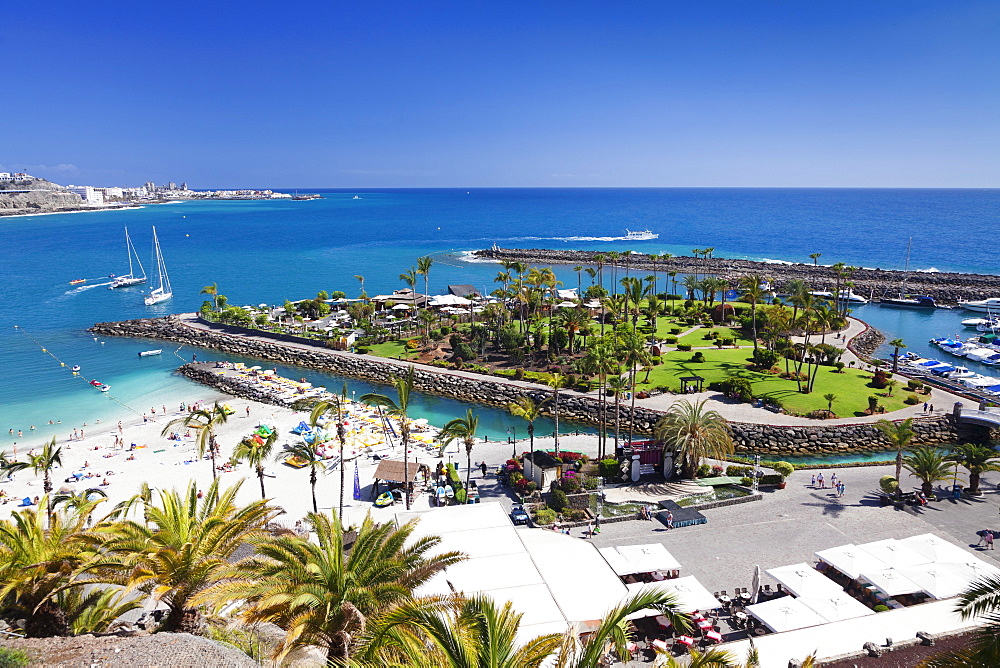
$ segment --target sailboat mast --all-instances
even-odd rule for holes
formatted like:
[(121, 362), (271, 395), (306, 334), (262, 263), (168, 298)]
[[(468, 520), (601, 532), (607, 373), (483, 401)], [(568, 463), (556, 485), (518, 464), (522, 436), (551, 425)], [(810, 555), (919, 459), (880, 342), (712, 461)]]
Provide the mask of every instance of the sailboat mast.
[(133, 277), (134, 275), (132, 257), (133, 254), (132, 247), (128, 231), (127, 226), (125, 228), (126, 244), (126, 248), (128, 256), (129, 266), (129, 270), (128, 277)]

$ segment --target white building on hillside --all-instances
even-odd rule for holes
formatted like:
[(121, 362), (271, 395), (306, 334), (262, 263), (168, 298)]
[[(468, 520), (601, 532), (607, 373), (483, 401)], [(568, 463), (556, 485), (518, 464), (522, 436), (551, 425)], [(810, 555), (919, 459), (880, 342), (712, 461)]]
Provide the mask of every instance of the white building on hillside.
[(68, 185), (67, 190), (81, 197), (83, 201), (89, 204), (104, 204), (104, 195), (100, 190), (90, 186), (80, 186)]

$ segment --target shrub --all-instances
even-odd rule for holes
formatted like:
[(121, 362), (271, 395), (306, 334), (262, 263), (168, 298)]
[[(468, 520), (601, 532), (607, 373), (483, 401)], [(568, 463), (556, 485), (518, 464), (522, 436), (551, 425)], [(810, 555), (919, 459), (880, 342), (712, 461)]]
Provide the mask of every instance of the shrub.
[(560, 481), (560, 489), (568, 493), (574, 493), (579, 492), (582, 486), (580, 480), (575, 476), (570, 477), (565, 477)]
[(690, 361), (693, 363), (701, 363), (705, 362), (704, 353), (701, 351), (697, 351), (692, 357)]
[(467, 503), (467, 491), (464, 489), (457, 489), (454, 497), (456, 504), (461, 505)]
[(721, 389), (725, 394), (736, 397), (742, 402), (747, 403), (753, 400), (752, 384), (747, 378), (733, 377), (721, 382)]
[(560, 512), (568, 506), (568, 500), (565, 492), (557, 489), (550, 494), (549, 499), (547, 503), (548, 507), (557, 512)]
[(664, 342), (667, 344), (676, 344), (678, 340), (678, 337), (673, 335), (669, 335), (664, 337)]
[(534, 522), (539, 525), (546, 525), (554, 523), (557, 517), (557, 513), (549, 508), (542, 508), (535, 511), (534, 518)]
[(711, 473), (711, 467), (707, 464), (701, 464), (698, 468), (696, 474), (697, 478), (703, 478), (708, 477)]
[(837, 373), (842, 373), (845, 366), (844, 362), (838, 360), (833, 364), (836, 368)]
[(570, 509), (568, 512), (563, 514), (571, 521), (582, 521), (588, 519), (588, 515), (586, 511), (581, 509)]
[(678, 344), (677, 349), (680, 351), (690, 351), (693, 347), (689, 344)]
[(881, 369), (877, 369), (872, 379), (872, 387), (879, 389), (885, 389), (888, 385), (890, 378), (890, 374)]
[(595, 490), (599, 485), (599, 478), (592, 476), (586, 476), (583, 480), (583, 487), (588, 490)]
[(599, 475), (606, 480), (610, 480), (617, 479), (620, 475), (620, 466), (618, 460), (612, 458), (609, 458), (598, 461), (598, 465)]
[(27, 654), (21, 650), (0, 647), (0, 668), (21, 668), (30, 664), (30, 660)]
[(525, 371), (524, 369), (519, 367), (519, 368), (515, 369), (514, 374), (514, 378), (517, 380), (523, 380), (525, 376)]
[[(675, 328), (677, 327), (669, 329), (671, 335), (678, 335), (682, 332), (681, 328)], [(676, 337), (675, 340), (676, 342)]]
[(755, 366), (762, 369), (769, 369), (776, 365), (780, 358), (780, 354), (774, 351), (769, 350), (762, 348), (760, 348), (754, 352), (752, 360)]
[(893, 494), (899, 489), (899, 484), (895, 477), (890, 475), (885, 475), (880, 478), (879, 483), (879, 487), (887, 494)]
[(740, 484), (744, 486), (749, 487), (752, 485), (752, 481), (750, 477), (745, 476), (741, 478)]
[(784, 478), (786, 478), (794, 472), (795, 468), (793, 465), (788, 462), (783, 461), (779, 461), (774, 463), (771, 467), (773, 470)]
[(911, 391), (917, 391), (923, 388), (923, 384), (920, 380), (910, 379), (907, 383), (907, 388)]
[(722, 346), (733, 346), (735, 343), (735, 339), (731, 338), (721, 338), (720, 342)]
[(873, 610), (878, 613), (879, 612), (884, 612), (889, 610), (888, 606), (887, 606), (883, 604), (879, 604), (874, 607)]
[(725, 475), (731, 477), (737, 477), (748, 476), (753, 471), (753, 467), (746, 466), (728, 465), (725, 471)]
[(778, 485), (784, 482), (784, 478), (780, 475), (776, 474), (767, 474), (769, 475), (764, 475), (759, 478), (760, 485)]
[(904, 399), (904, 404), (911, 405), (915, 405), (921, 403), (921, 401), (916, 395), (910, 395)]
[(715, 465), (711, 467), (711, 473), (713, 477), (717, 477), (723, 475), (724, 468), (720, 465)]

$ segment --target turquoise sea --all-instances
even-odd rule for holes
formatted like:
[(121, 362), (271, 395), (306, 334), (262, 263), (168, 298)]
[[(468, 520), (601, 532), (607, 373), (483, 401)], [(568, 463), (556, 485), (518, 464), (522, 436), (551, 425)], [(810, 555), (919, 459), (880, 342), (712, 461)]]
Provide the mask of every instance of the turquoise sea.
[[(215, 281), (232, 304), (277, 303), (339, 289), (354, 297), (361, 289), (354, 275), (363, 275), (369, 295), (402, 287), (398, 276), (424, 254), (435, 258), (430, 278), (432, 293), (444, 292), (448, 284), (469, 283), (484, 291), (493, 290), (497, 264), (468, 262), (463, 252), (490, 246), (603, 249), (690, 255), (691, 248), (715, 247), (715, 256), (810, 262), (808, 254), (821, 251), (820, 263), (844, 262), (869, 267), (902, 268), (908, 239), (912, 237), (911, 268), (996, 273), (995, 224), (1000, 217), (1000, 190), (716, 189), (438, 189), (424, 190), (321, 191), (322, 200), (207, 202), (150, 205), (138, 210), (0, 218), (0, 368), (6, 372), (0, 392), (0, 445), (7, 446), (9, 429), (24, 431), (26, 443), (99, 419), (106, 421), (197, 396), (199, 389), (171, 372), (194, 352), (141, 341), (93, 338), (84, 331), (95, 322), (196, 310), (203, 299), (198, 290)], [(127, 224), (143, 259), (150, 256), (151, 226), (156, 226), (173, 285), (175, 298), (154, 307), (143, 306), (142, 293), (148, 286), (110, 291), (101, 277), (127, 271), (123, 230)], [(916, 352), (932, 352), (925, 340), (958, 332), (961, 311), (910, 312), (872, 306), (855, 313), (893, 336), (902, 336)], [(464, 412), (465, 404), (424, 396), (416, 410), (437, 425)], [(502, 411), (482, 408), (482, 421), (490, 438), (505, 438), (508, 426), (524, 427)], [(41, 350), (42, 346), (69, 365), (80, 364), (84, 376), (113, 386), (104, 396)], [(631, 242), (619, 240), (625, 229), (650, 229), (661, 234), (658, 240)], [(288, 375), (314, 377), (329, 387), (339, 387), (342, 380), (290, 369)], [(578, 285), (571, 267), (555, 267), (566, 288)], [(163, 356), (139, 358), (137, 352), (152, 347), (164, 348)], [(370, 387), (352, 380), (348, 386), (359, 394)], [(81, 286), (68, 285), (79, 277), (89, 279)]]

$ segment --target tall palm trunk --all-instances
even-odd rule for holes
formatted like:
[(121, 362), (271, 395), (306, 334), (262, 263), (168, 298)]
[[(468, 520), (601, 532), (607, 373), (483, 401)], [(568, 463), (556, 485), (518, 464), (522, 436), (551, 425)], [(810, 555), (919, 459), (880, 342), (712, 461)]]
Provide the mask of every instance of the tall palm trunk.
[(312, 501), (313, 511), (314, 513), (318, 513), (318, 509), (316, 495), (316, 487), (317, 477), (315, 469), (315, 464), (310, 465), (310, 481)]
[(259, 480), (260, 487), (261, 491), (261, 495), (262, 499), (266, 499), (265, 487), (264, 482), (264, 470), (263, 466), (259, 465), (256, 468), (256, 474)]

